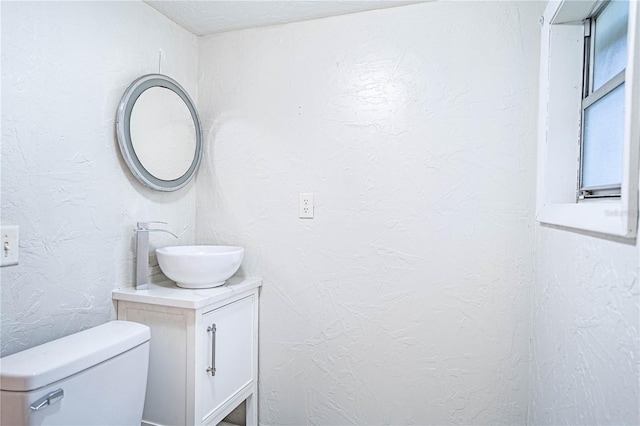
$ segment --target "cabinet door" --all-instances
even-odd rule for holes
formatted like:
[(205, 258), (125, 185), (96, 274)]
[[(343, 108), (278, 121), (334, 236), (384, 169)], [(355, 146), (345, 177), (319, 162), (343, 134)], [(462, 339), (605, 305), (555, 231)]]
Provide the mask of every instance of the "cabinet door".
[(201, 386), (199, 397), (201, 404), (201, 421), (203, 421), (227, 401), (251, 382), (254, 376), (253, 368), (254, 346), (254, 296), (250, 296), (219, 308), (203, 315), (202, 331), (205, 344), (203, 353), (205, 370), (197, 373), (202, 375), (200, 380)]

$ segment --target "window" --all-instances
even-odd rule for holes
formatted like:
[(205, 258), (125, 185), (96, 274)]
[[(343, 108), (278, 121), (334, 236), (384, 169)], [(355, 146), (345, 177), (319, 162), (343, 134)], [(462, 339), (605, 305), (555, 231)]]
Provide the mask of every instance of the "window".
[(537, 220), (543, 223), (603, 234), (632, 238), (636, 236), (638, 208), (638, 148), (640, 141), (640, 57), (637, 51), (640, 45), (640, 32), (638, 25), (640, 10), (638, 1), (606, 0), (567, 1), (549, 3), (542, 18), (538, 161)]
[(622, 152), (624, 132), (624, 86), (627, 57), (627, 29), (629, 5), (627, 1), (609, 1), (600, 5), (598, 12), (586, 20), (584, 26), (584, 50), (581, 148), (578, 199), (613, 197), (620, 197), (622, 172)]

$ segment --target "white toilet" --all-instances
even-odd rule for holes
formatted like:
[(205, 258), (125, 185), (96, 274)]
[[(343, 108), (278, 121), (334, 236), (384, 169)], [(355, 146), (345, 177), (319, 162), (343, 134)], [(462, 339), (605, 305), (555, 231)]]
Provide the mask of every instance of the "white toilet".
[(124, 321), (114, 321), (67, 336), (0, 359), (0, 426), (24, 425), (140, 425), (143, 411), (148, 369), (150, 329), (145, 325)]

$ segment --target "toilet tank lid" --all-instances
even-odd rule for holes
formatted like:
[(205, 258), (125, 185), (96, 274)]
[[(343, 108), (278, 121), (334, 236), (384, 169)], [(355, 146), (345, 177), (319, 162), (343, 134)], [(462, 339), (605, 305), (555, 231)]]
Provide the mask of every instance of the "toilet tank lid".
[(129, 350), (146, 342), (150, 339), (150, 328), (138, 323), (123, 321), (112, 321), (107, 323), (4, 357), (0, 359), (0, 389), (6, 391), (28, 391), (40, 388), (89, 368)]

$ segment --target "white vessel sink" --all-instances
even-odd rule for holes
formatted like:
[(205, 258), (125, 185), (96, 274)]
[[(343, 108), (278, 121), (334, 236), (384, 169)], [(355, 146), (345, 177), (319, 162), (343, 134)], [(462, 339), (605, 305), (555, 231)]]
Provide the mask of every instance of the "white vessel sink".
[(200, 288), (210, 288), (220, 286), (238, 270), (243, 259), (244, 249), (240, 247), (230, 246), (197, 245), (195, 246), (173, 246), (156, 249), (159, 266), (164, 274), (170, 279), (176, 282), (178, 287), (195, 289)]

